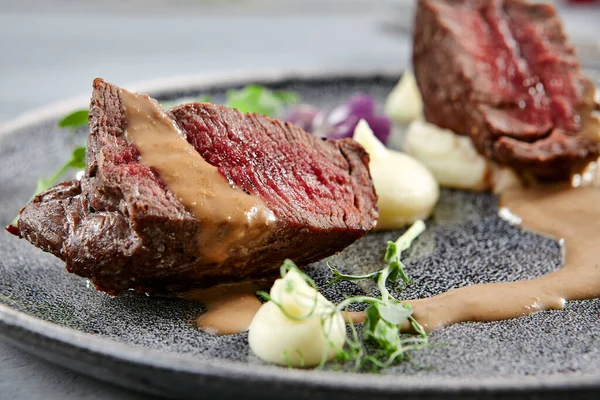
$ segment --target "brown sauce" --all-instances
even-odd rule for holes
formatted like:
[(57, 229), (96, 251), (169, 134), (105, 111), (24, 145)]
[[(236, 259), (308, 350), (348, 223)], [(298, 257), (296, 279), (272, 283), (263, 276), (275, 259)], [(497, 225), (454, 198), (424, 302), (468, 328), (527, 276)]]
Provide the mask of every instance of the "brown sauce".
[(186, 300), (202, 302), (206, 308), (206, 312), (199, 316), (195, 323), (200, 330), (217, 335), (229, 335), (243, 332), (247, 330), (254, 316), (262, 304), (256, 296), (256, 293), (261, 286), (256, 283), (246, 282), (246, 283), (222, 285), (207, 289), (198, 290), (187, 294), (182, 297)]
[[(413, 308), (415, 317), (429, 332), (455, 323), (471, 321), (493, 321), (514, 318), (549, 309), (563, 309), (569, 300), (580, 300), (600, 297), (600, 204), (599, 169), (597, 163), (592, 163), (582, 174), (573, 176), (573, 187), (566, 185), (541, 186), (530, 188), (514, 187), (503, 192), (500, 196), (501, 210), (510, 212), (515, 220), (519, 220), (522, 228), (555, 238), (562, 244), (564, 258), (562, 267), (554, 272), (532, 280), (523, 281), (480, 284), (459, 288), (428, 298), (407, 301)], [(345, 316), (348, 321), (362, 324), (365, 320), (365, 312), (349, 312)], [(410, 329), (407, 323), (404, 328)]]
[(565, 255), (564, 264), (559, 270), (533, 280), (484, 284), (475, 285), (451, 290), (445, 293), (429, 298), (408, 301), (413, 307), (415, 317), (426, 329), (430, 331), (455, 323), (467, 321), (491, 321), (507, 319), (526, 315), (542, 310), (564, 308), (566, 301), (600, 297), (600, 263), (598, 258), (600, 243), (600, 188), (593, 187), (575, 188), (564, 186), (549, 186), (527, 189), (514, 189), (507, 191), (500, 196), (500, 204), (522, 219), (522, 226), (526, 229), (551, 236), (561, 241)]
[(257, 196), (248, 194), (241, 190), (232, 186), (217, 168), (207, 163), (187, 140), (173, 119), (169, 117), (157, 102), (146, 95), (132, 93), (121, 89), (120, 96), (123, 103), (127, 125), (126, 138), (139, 150), (141, 157), (140, 162), (156, 171), (167, 187), (196, 218), (201, 225), (198, 238), (199, 255), (203, 261), (219, 263), (227, 259), (232, 249), (243, 246), (265, 234), (268, 228), (273, 226), (276, 220), (275, 216)]
[(354, 323), (361, 324), (365, 322), (366, 322), (366, 315), (364, 311), (344, 311), (342, 314), (347, 324), (348, 323)]

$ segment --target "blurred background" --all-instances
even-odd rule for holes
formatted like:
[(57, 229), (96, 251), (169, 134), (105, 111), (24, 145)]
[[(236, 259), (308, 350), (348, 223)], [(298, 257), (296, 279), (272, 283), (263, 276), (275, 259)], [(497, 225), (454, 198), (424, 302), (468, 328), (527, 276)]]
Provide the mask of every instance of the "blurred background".
[[(136, 0), (0, 0), (0, 125), (19, 115), (50, 103), (90, 93), (92, 79), (99, 76), (120, 85), (178, 75), (246, 72), (281, 69), (286, 70), (307, 68), (329, 70), (394, 68), (399, 71), (410, 66), (411, 32), (414, 4), (411, 0)], [(146, 398), (96, 382), (43, 362), (0, 341), (0, 398), (103, 398)], [(567, 32), (577, 48), (584, 68), (600, 69), (600, 2), (591, 0), (557, 1), (556, 5), (563, 19)]]
[[(92, 79), (99, 76), (120, 85), (174, 75), (303, 68), (344, 69), (395, 68), (399, 71), (408, 66), (411, 41), (410, 32), (414, 0), (94, 0), (0, 0), (0, 124), (21, 113), (58, 100), (89, 93)], [(600, 68), (600, 2), (587, 0), (569, 1), (554, 1), (559, 9), (571, 38), (576, 43), (585, 66)]]

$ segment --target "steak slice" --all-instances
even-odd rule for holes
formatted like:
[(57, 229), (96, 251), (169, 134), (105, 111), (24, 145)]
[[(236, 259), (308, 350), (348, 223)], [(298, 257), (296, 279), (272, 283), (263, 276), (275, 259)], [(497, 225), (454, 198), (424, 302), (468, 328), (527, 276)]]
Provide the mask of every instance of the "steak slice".
[(573, 167), (598, 155), (599, 122), (592, 114), (595, 107), (593, 84), (582, 72), (572, 46), (568, 42), (555, 10), (548, 4), (531, 4), (521, 0), (420, 0), (417, 9), (414, 37), (413, 61), (416, 78), (423, 97), (425, 118), (430, 122), (471, 138), (478, 151), (495, 162), (512, 167), (522, 174), (529, 174), (544, 179), (563, 179), (568, 177)]
[(302, 265), (321, 259), (345, 248), (373, 228), (377, 218), (376, 196), (368, 169), (368, 155), (359, 144), (350, 139), (325, 141), (308, 134), (296, 127), (261, 115), (243, 113), (226, 107), (205, 103), (195, 103), (178, 106), (166, 114), (159, 108), (165, 119), (175, 126), (205, 162), (218, 169), (231, 192), (216, 200), (226, 206), (229, 196), (254, 196), (274, 214), (276, 220), (259, 235), (228, 247), (225, 256), (219, 259), (204, 254), (206, 248), (220, 243), (230, 227), (221, 221), (214, 237), (206, 239), (207, 223), (214, 215), (196, 215), (187, 208), (156, 170), (144, 164), (146, 158), (132, 142), (127, 130), (132, 129), (124, 101), (125, 91), (100, 79), (95, 79), (89, 119), (90, 129), (86, 153), (87, 169), (81, 181), (65, 182), (37, 196), (21, 211), (18, 226), (20, 236), (64, 260), (69, 271), (91, 279), (98, 289), (115, 294), (127, 289), (161, 294), (230, 281), (259, 278), (273, 274), (287, 257)]

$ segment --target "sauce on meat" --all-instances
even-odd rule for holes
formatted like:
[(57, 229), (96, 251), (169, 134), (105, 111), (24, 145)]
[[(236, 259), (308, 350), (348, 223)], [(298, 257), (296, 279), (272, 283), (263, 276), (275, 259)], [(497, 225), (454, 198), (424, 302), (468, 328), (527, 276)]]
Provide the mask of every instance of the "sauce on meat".
[(218, 168), (209, 164), (202, 157), (186, 139), (184, 134), (173, 119), (167, 114), (157, 102), (146, 95), (138, 94), (121, 89), (120, 94), (127, 122), (126, 138), (136, 147), (141, 155), (140, 162), (156, 171), (167, 187), (196, 218), (200, 224), (198, 237), (199, 257), (208, 262), (221, 263), (229, 257), (232, 250), (238, 250), (263, 235), (276, 223), (276, 217), (260, 198), (235, 187), (219, 172)]

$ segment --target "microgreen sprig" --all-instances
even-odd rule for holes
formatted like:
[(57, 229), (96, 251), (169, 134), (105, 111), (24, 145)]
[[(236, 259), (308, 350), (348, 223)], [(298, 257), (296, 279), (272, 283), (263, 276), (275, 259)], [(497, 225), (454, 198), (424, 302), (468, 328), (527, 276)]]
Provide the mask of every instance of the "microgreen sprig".
[(65, 173), (69, 170), (72, 169), (80, 170), (85, 169), (86, 165), (85, 160), (85, 147), (76, 147), (72, 152), (70, 160), (58, 169), (51, 177), (47, 178), (39, 178), (37, 182), (36, 191), (35, 193), (36, 195), (48, 189)]
[(372, 273), (363, 275), (347, 275), (342, 273), (330, 264), (330, 258), (326, 263), (333, 274), (333, 278), (329, 284), (334, 284), (341, 281), (347, 281), (372, 280), (379, 284), (380, 281), (388, 280), (392, 282), (396, 282), (398, 277), (402, 277), (404, 283), (408, 284), (410, 281), (404, 269), (404, 265), (400, 260), (402, 252), (410, 248), (412, 243), (426, 228), (423, 221), (417, 220), (396, 242), (388, 241), (386, 252), (384, 256), (384, 261), (388, 262), (388, 266), (381, 270), (376, 271)]
[[(333, 281), (372, 279), (376, 282), (380, 293), (379, 297), (365, 299), (365, 296), (350, 298), (339, 305), (345, 307), (354, 302), (368, 303), (365, 313), (366, 319), (363, 329), (363, 337), (365, 341), (371, 343), (375, 348), (374, 354), (362, 355), (363, 360), (358, 365), (370, 364), (370, 367), (378, 369), (387, 367), (406, 357), (408, 351), (419, 349), (428, 345), (427, 333), (412, 315), (413, 311), (411, 306), (400, 301), (393, 297), (387, 288), (387, 282), (396, 283), (400, 277), (406, 285), (410, 282), (401, 259), (402, 253), (407, 250), (418, 236), (425, 231), (425, 222), (417, 221), (395, 242), (389, 242), (383, 259), (389, 264), (380, 271), (365, 275), (345, 275), (335, 268), (328, 264), (334, 275)], [(403, 337), (399, 329), (407, 322), (419, 336), (417, 337)], [(356, 337), (351, 337), (351, 341), (356, 341)], [(356, 347), (359, 343), (353, 343), (352, 347)]]
[[(385, 368), (406, 357), (409, 351), (419, 349), (428, 345), (427, 334), (421, 325), (412, 316), (413, 311), (410, 305), (402, 302), (393, 297), (387, 288), (388, 283), (396, 283), (401, 277), (405, 285), (410, 282), (401, 259), (402, 252), (408, 249), (416, 238), (425, 230), (425, 223), (419, 220), (412, 225), (396, 242), (388, 242), (384, 258), (388, 265), (383, 269), (370, 274), (356, 276), (343, 274), (335, 268), (328, 264), (334, 275), (333, 282), (337, 282), (345, 280), (352, 281), (364, 279), (370, 279), (375, 281), (380, 292), (380, 297), (359, 296), (347, 299), (338, 305), (338, 310), (345, 310), (347, 306), (353, 303), (368, 303), (365, 310), (366, 320), (363, 327), (363, 340), (375, 347), (373, 352), (367, 354), (366, 349), (360, 350), (362, 346), (354, 329), (348, 341), (350, 353), (343, 355), (343, 359), (355, 358), (355, 368), (362, 368), (377, 369)], [(401, 327), (407, 322), (419, 336), (404, 337), (401, 333)]]
[[(338, 304), (318, 304), (318, 295), (314, 281), (300, 271), (292, 261), (286, 260), (280, 270), (282, 278), (293, 269), (315, 290), (311, 311), (301, 316), (290, 314), (283, 305), (275, 301), (266, 292), (259, 292), (260, 296), (275, 303), (285, 316), (292, 320), (300, 321), (319, 316), (324, 337), (328, 338), (328, 334), (331, 328), (331, 323), (326, 323), (336, 316), (344, 316), (350, 304), (367, 304), (365, 311), (365, 321), (362, 331), (362, 339), (354, 324), (350, 323), (350, 333), (342, 348), (337, 347), (328, 339), (328, 346), (324, 351), (319, 368), (324, 366), (331, 349), (335, 352), (338, 367), (351, 362), (353, 370), (367, 370), (378, 371), (408, 357), (410, 351), (417, 350), (428, 345), (428, 339), (425, 330), (412, 316), (413, 311), (411, 306), (394, 298), (387, 288), (387, 283), (396, 283), (401, 277), (405, 285), (410, 283), (400, 256), (425, 229), (425, 224), (421, 221), (416, 221), (397, 241), (388, 243), (384, 258), (388, 265), (381, 270), (365, 275), (345, 275), (331, 265), (327, 264), (334, 274), (333, 283), (343, 281), (372, 280), (376, 282), (380, 293), (379, 297), (365, 296), (357, 296), (348, 298)], [(285, 289), (288, 294), (295, 294), (294, 283), (290, 281)], [(403, 334), (400, 329), (411, 327), (417, 335)], [(297, 293), (304, 300), (308, 300), (308, 296)]]

